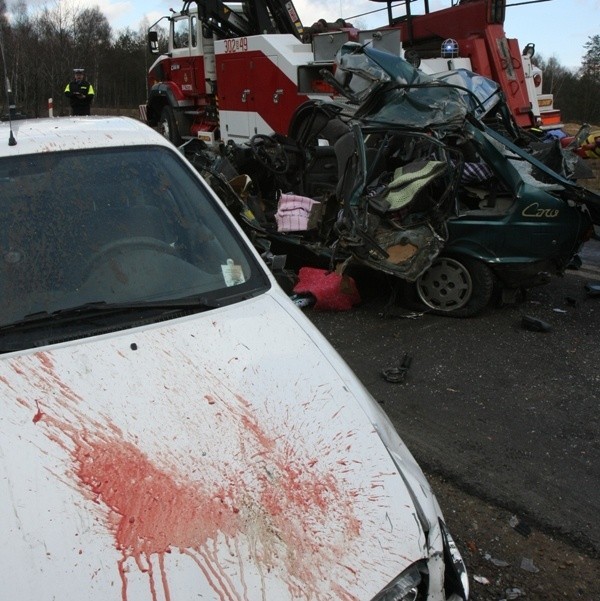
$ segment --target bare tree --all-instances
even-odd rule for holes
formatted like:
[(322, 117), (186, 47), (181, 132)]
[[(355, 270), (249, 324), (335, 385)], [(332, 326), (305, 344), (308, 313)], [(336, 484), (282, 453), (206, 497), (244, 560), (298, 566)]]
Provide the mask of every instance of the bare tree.
[(584, 55), (581, 70), (582, 76), (590, 78), (593, 81), (600, 83), (600, 35), (596, 35), (589, 37), (588, 42), (583, 46), (586, 50), (586, 54)]
[(117, 106), (136, 106), (144, 102), (146, 98), (146, 89), (147, 55), (145, 35), (141, 32), (136, 33), (129, 28), (121, 31), (114, 43), (110, 56), (111, 65), (118, 65), (118, 69), (113, 69), (112, 86), (112, 92), (111, 97)]
[(105, 59), (111, 48), (111, 28), (105, 15), (97, 8), (83, 10), (74, 16), (74, 49), (76, 53), (79, 66), (84, 67), (88, 77), (95, 87), (96, 95), (96, 101), (102, 103), (103, 97), (102, 86), (104, 77), (105, 65)]
[(79, 11), (73, 4), (56, 0), (51, 7), (46, 6), (35, 19), (35, 30), (40, 41), (39, 67), (44, 80), (44, 92), (37, 102), (43, 105), (47, 97), (54, 97), (58, 114), (68, 114), (67, 103), (63, 95), (64, 89), (72, 74), (72, 68), (78, 66), (78, 58), (75, 46), (75, 20)]

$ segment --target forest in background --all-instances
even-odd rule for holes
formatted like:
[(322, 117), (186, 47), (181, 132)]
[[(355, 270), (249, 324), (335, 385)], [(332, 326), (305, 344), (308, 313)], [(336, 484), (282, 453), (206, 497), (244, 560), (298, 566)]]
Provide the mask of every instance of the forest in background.
[[(94, 107), (108, 110), (135, 109), (146, 100), (147, 92), (146, 73), (154, 58), (147, 49), (147, 25), (136, 31), (129, 28), (113, 31), (106, 17), (98, 7), (81, 9), (74, 2), (57, 0), (30, 15), (25, 0), (17, 0), (10, 5), (12, 18), (8, 20), (6, 0), (0, 0), (0, 26), (2, 35), (6, 76), (12, 88), (14, 102), (18, 112), (29, 117), (48, 116), (48, 99), (53, 98), (54, 116), (69, 115), (68, 103), (62, 92), (72, 77), (72, 68), (85, 67), (88, 80), (93, 84), (96, 92)], [(600, 124), (600, 34), (589, 38), (583, 49), (584, 55), (581, 66), (575, 71), (562, 66), (558, 57), (534, 56), (534, 62), (542, 69), (544, 92), (554, 94), (554, 105), (561, 110), (563, 121), (567, 122)], [(6, 95), (2, 88), (2, 115), (6, 114), (8, 109)]]

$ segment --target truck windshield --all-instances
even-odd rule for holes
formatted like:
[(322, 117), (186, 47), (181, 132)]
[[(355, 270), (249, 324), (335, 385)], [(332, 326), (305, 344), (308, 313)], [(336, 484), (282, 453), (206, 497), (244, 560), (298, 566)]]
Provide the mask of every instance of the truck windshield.
[(72, 152), (57, 152), (5, 158), (0, 161), (0, 243), (3, 251), (0, 266), (0, 288), (2, 299), (0, 327), (39, 314), (50, 314), (89, 304), (136, 304), (202, 298), (204, 307), (229, 302), (265, 290), (269, 285), (267, 276), (203, 183), (175, 151), (159, 146), (137, 146)]

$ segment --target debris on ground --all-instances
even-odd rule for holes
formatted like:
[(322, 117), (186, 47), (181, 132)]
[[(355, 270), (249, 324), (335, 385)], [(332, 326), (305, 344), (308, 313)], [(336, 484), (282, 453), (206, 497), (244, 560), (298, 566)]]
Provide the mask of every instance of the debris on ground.
[(525, 570), (529, 572), (536, 573), (540, 571), (538, 567), (536, 567), (532, 559), (524, 557), (523, 557), (520, 565), (521, 569)]
[(309, 293), (305, 293), (303, 294), (293, 294), (290, 298), (297, 306), (301, 308), (305, 308), (310, 307), (314, 305), (316, 301), (315, 297)]
[(585, 289), (588, 295), (589, 296), (593, 297), (600, 296), (600, 282), (589, 282), (585, 284)]
[[(427, 472), (427, 477), (440, 501), (446, 518), (467, 565), (471, 587), (470, 600), (475, 601), (597, 601), (600, 597), (600, 558), (589, 556), (572, 546), (525, 524), (520, 517), (492, 504), (486, 504), (462, 491), (443, 477)], [(531, 533), (523, 537), (518, 531), (524, 528)], [(528, 570), (522, 566), (536, 568)]]
[(529, 536), (531, 533), (531, 528), (525, 523), (520, 520), (516, 515), (512, 515), (509, 520), (509, 524), (514, 530), (520, 534), (525, 537)]
[(401, 366), (384, 369), (382, 372), (383, 377), (389, 382), (395, 383), (404, 382), (406, 378), (408, 370), (412, 362), (412, 357), (405, 353), (402, 361), (400, 365)]
[(530, 331), (541, 332), (549, 332), (552, 328), (550, 324), (538, 318), (526, 315), (522, 317), (521, 324), (523, 328)]
[(485, 559), (489, 561), (493, 564), (498, 567), (508, 567), (510, 564), (510, 562), (500, 559), (492, 557), (488, 552), (484, 556)]

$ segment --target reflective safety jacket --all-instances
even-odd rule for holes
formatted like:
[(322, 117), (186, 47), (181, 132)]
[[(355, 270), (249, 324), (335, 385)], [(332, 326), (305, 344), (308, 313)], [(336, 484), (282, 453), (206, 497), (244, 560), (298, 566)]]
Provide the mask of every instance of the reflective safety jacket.
[(72, 81), (67, 84), (64, 91), (65, 96), (69, 98), (73, 115), (90, 115), (90, 108), (95, 94), (93, 85), (84, 79), (79, 81), (75, 80)]

